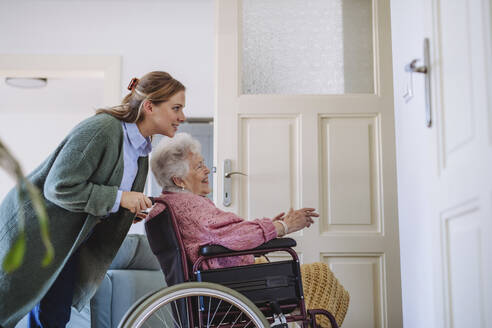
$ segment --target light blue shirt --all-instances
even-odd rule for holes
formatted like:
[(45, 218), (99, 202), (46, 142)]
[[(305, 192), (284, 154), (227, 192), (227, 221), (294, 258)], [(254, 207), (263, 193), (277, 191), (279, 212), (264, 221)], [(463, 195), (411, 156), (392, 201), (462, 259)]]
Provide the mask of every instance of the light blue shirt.
[(152, 151), (151, 141), (149, 137), (143, 137), (135, 123), (122, 122), (122, 126), (124, 135), (123, 149), (124, 163), (124, 170), (122, 179), (113, 208), (111, 209), (111, 213), (117, 212), (120, 206), (122, 193), (124, 191), (130, 191), (133, 185), (138, 169), (138, 158), (147, 156)]

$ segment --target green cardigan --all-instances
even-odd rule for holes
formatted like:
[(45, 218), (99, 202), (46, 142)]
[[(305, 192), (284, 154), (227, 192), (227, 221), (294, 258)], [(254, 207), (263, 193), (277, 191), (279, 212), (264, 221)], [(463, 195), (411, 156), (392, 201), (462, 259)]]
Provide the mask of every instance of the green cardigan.
[[(122, 243), (132, 223), (135, 214), (120, 207), (119, 211), (108, 216), (114, 204), (123, 173), (123, 132), (120, 120), (106, 114), (100, 114), (89, 118), (77, 125), (52, 154), (36, 169), (27, 177), (43, 192), (50, 221), (50, 233), (55, 252), (54, 261), (46, 268), (41, 267), (44, 250), (34, 209), (29, 199), (20, 205), (15, 188), (11, 190), (0, 206), (0, 261), (2, 261), (13, 244), (18, 232), (17, 216), (21, 205), (24, 210), (27, 246), (23, 265), (17, 270), (9, 274), (0, 269), (0, 325), (4, 327), (12, 327), (41, 300), (52, 284), (68, 259), (75, 250), (79, 248), (79, 272), (74, 293), (73, 304), (79, 311), (87, 303), (96, 291), (106, 271)], [(138, 172), (131, 190), (142, 192), (148, 171), (148, 157), (140, 157), (138, 163)]]

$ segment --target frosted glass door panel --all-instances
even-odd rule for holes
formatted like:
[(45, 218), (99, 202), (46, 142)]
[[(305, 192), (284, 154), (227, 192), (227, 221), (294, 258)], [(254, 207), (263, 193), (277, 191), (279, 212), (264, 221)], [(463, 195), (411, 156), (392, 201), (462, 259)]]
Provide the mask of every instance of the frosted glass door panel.
[(242, 94), (323, 94), (374, 93), (372, 0), (242, 0)]

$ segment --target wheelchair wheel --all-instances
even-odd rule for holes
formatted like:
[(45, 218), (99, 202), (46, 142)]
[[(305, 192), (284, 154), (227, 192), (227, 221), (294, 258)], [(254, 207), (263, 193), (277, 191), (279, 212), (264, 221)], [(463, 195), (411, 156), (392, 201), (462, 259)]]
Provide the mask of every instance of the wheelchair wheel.
[(120, 323), (118, 328), (159, 327), (177, 327), (181, 328), (210, 327), (240, 327), (249, 328), (256, 327), (260, 328), (271, 327), (259, 309), (248, 299), (243, 295), (229, 288), (218, 284), (203, 282), (187, 282), (163, 289), (141, 299), (127, 312)]

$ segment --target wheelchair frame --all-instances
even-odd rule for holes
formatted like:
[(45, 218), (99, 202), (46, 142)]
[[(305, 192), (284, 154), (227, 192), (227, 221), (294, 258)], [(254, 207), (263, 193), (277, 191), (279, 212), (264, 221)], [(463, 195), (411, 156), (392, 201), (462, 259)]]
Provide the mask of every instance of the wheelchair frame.
[[(287, 322), (300, 322), (302, 327), (310, 325), (314, 328), (318, 327), (316, 320), (316, 315), (325, 315), (329, 320), (333, 328), (338, 328), (335, 318), (330, 312), (322, 309), (306, 310), (302, 288), (299, 260), (296, 252), (292, 249), (296, 244), (295, 240), (288, 238), (277, 238), (254, 249), (238, 251), (233, 251), (221, 246), (215, 245), (203, 246), (199, 252), (200, 257), (192, 265), (192, 271), (190, 272), (184, 246), (172, 207), (166, 202), (160, 199), (156, 201), (163, 203), (167, 207), (161, 214), (146, 222), (145, 226), (150, 246), (154, 254), (158, 259), (167, 282), (170, 287), (181, 283), (188, 284), (193, 281), (201, 282), (203, 276), (212, 271), (217, 271), (231, 269), (239, 270), (248, 266), (208, 270), (201, 270), (205, 260), (215, 258), (248, 255), (263, 255), (273, 252), (282, 251), (290, 254), (292, 261), (283, 261), (287, 264), (292, 265), (292, 269), (296, 276), (295, 288), (298, 300), (294, 303), (280, 304), (275, 299), (268, 304), (262, 304), (259, 309), (261, 312), (273, 314), (267, 321), (278, 323), (280, 318), (280, 324), (270, 327), (287, 327)], [(185, 306), (193, 327), (195, 319), (192, 314), (191, 302), (188, 301)], [(148, 295), (135, 304), (134, 308), (153, 295)], [(122, 322), (130, 316), (133, 309), (129, 309)], [(299, 314), (290, 314), (294, 308), (299, 309)], [(201, 314), (199, 310), (199, 324), (201, 324)], [(254, 264), (255, 268), (264, 264)], [(272, 262), (272, 266), (281, 262)], [(160, 292), (164, 292), (167, 288), (163, 288)], [(230, 294), (236, 293), (229, 289)], [(256, 307), (250, 303), (251, 308)], [(176, 308), (176, 312), (181, 311)]]

